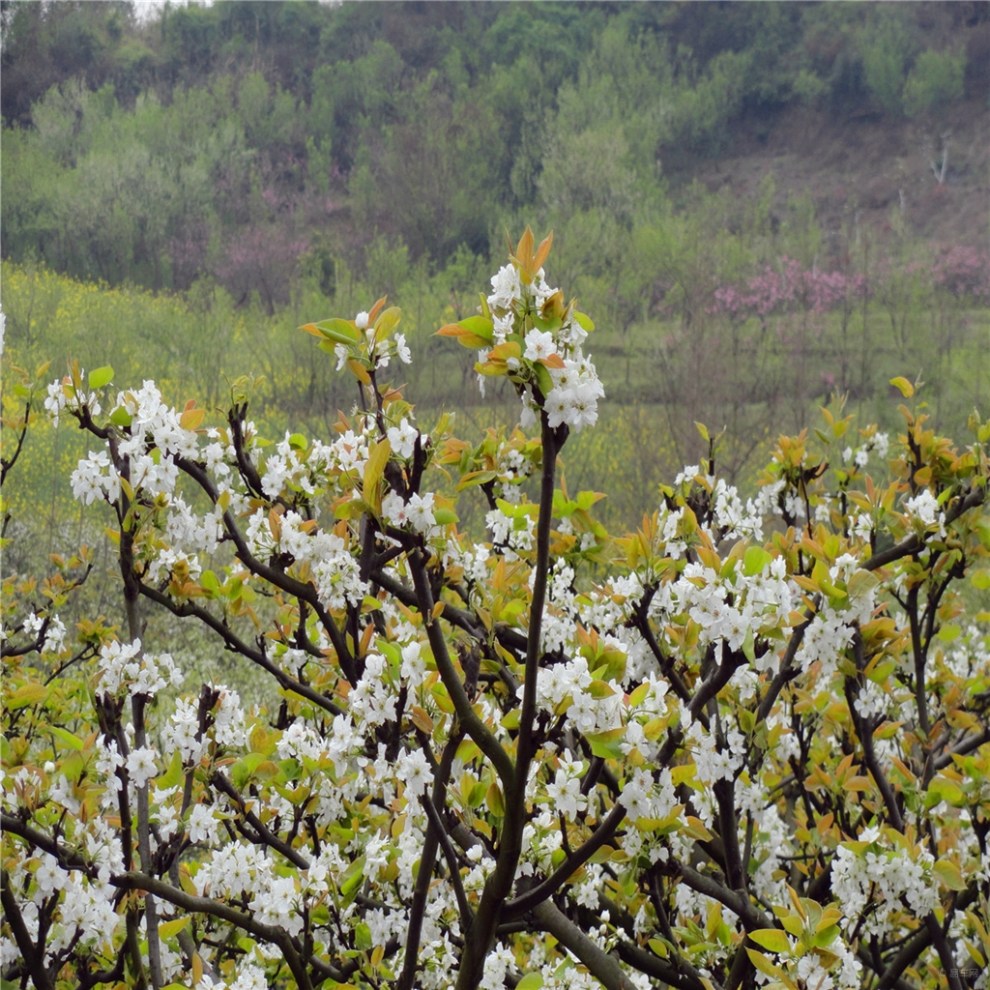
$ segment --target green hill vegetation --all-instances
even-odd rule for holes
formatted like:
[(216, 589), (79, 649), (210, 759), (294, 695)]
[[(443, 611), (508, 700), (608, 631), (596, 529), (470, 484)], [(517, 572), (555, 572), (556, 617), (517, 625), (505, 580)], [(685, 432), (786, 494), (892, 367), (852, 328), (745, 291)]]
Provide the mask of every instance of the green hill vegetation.
[[(592, 344), (608, 391), (598, 449), (575, 447), (568, 470), (583, 487), (617, 471), (628, 481), (629, 505), (613, 497), (615, 514), (632, 513), (640, 492), (702, 452), (694, 421), (725, 429), (726, 466), (741, 479), (768, 436), (806, 424), (812, 408), (840, 392), (865, 416), (891, 417), (887, 381), (899, 373), (925, 379), (932, 409), (949, 430), (988, 398), (987, 111), (990, 18), (987, 4), (491, 3), (223, 3), (163, 7), (149, 18), (127, 3), (62, 1), (3, 5), (3, 264), (7, 343), (5, 374), (51, 360), (50, 378), (73, 356), (89, 368), (113, 363), (121, 384), (154, 377), (176, 398), (223, 405), (240, 375), (255, 376), (251, 408), (276, 436), (289, 420), (325, 430), (354, 398), (296, 327), (326, 314), (367, 309), (382, 293), (402, 307), (415, 358), (408, 380), (421, 405), (455, 407), (470, 421), (478, 394), (469, 362), (432, 331), (476, 307), (476, 287), (524, 224), (555, 232), (554, 279), (572, 286), (600, 324)], [(38, 430), (30, 485), (44, 485), (50, 459)]]

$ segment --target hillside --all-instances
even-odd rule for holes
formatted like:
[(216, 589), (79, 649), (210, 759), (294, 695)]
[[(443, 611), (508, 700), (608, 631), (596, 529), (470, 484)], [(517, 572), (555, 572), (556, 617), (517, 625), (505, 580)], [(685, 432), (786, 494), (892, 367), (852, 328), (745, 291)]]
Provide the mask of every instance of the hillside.
[[(715, 160), (700, 164), (689, 177), (684, 170), (671, 176), (678, 184), (697, 178), (709, 191), (729, 191), (733, 198), (743, 201), (758, 199), (768, 178), (773, 180), (776, 209), (781, 212), (788, 198), (809, 199), (834, 255), (839, 253), (840, 232), (856, 218), (881, 245), (893, 239), (899, 221), (908, 235), (938, 244), (987, 245), (990, 216), (990, 113), (985, 99), (966, 99), (945, 110), (936, 124), (894, 119), (870, 112), (840, 116), (821, 110), (795, 106), (767, 120), (745, 122), (734, 129), (730, 146)], [(941, 169), (943, 154), (948, 157), (942, 182), (935, 173)]]
[(322, 269), (328, 286), (335, 268), (366, 272), (380, 237), (438, 271), (463, 248), (484, 259), (502, 255), (502, 231), (527, 221), (565, 232), (577, 214), (598, 215), (600, 228), (663, 224), (670, 211), (691, 210), (679, 193), (691, 177), (742, 202), (764, 195), (770, 175), (778, 217), (787, 203), (809, 198), (827, 250), (852, 212), (879, 234), (903, 205), (899, 235), (979, 246), (986, 241), (990, 4), (852, 4), (588, 3), (497, 4), (224, 2), (208, 6), (162, 7), (157, 17), (140, 17), (125, 0), (65, 0), (3, 6), (3, 257), (36, 261), (81, 278), (183, 291), (206, 274), (244, 302), (254, 290), (270, 311), (288, 301), (292, 281)]

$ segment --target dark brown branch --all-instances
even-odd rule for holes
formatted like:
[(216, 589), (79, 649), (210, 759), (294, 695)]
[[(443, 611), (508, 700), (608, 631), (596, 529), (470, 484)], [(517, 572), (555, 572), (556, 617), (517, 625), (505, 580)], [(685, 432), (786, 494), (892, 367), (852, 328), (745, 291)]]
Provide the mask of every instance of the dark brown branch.
[[(924, 548), (925, 539), (916, 535), (911, 535), (900, 542), (874, 555), (861, 566), (865, 570), (875, 570), (904, 557), (916, 554)], [(973, 487), (946, 511), (945, 526), (949, 525), (968, 511), (981, 505), (986, 501), (987, 495), (985, 488)]]
[(439, 623), (433, 616), (434, 601), (423, 552), (418, 550), (408, 557), (416, 588), (417, 606), (422, 614), (428, 638), (441, 679), (452, 701), (458, 718), (466, 732), (491, 762), (499, 776), (504, 790), (508, 793), (514, 774), (514, 764), (499, 742), (475, 712), (450, 657), (446, 639)]
[(433, 802), (424, 795), (421, 799), (421, 803), (437, 835), (440, 846), (446, 860), (460, 915), (462, 931), (468, 931), (473, 921), (473, 913), (462, 884), (459, 871), (460, 866), (456, 853), (437, 809)]
[(574, 873), (590, 859), (593, 854), (611, 839), (624, 819), (627, 810), (621, 805), (616, 803), (609, 813), (592, 834), (558, 869), (543, 881), (506, 903), (502, 916), (508, 919), (520, 917), (533, 909), (539, 903), (550, 898)]
[(990, 726), (982, 731), (959, 741), (952, 749), (943, 753), (933, 761), (933, 770), (937, 772), (952, 764), (954, 756), (960, 756), (968, 754), (990, 740)]
[(31, 401), (30, 399), (25, 403), (23, 421), (19, 430), (14, 450), (9, 458), (0, 458), (0, 487), (6, 478), (8, 473), (13, 467), (21, 452), (25, 441), (30, 419)]
[(679, 990), (705, 990), (707, 983), (695, 967), (679, 956), (675, 962), (665, 960), (623, 939), (618, 944), (615, 951), (621, 959), (642, 973)]
[(577, 925), (566, 917), (551, 901), (547, 900), (537, 905), (531, 913), (541, 929), (553, 935), (559, 942), (585, 965), (590, 973), (608, 990), (635, 990), (635, 985), (624, 973), (617, 959), (599, 946)]
[[(868, 721), (860, 716), (855, 706), (856, 697), (858, 686), (853, 678), (845, 678), (845, 694), (849, 709), (863, 748), (864, 761), (880, 792), (892, 824), (899, 832), (903, 832), (903, 820), (896, 796), (890, 783), (879, 764), (873, 743), (873, 728)], [(857, 665), (862, 671), (864, 662), (861, 637), (858, 628), (854, 635), (854, 646), (857, 656)]]
[(141, 583), (141, 594), (165, 608), (179, 618), (193, 617), (222, 637), (226, 650), (240, 655), (265, 670), (275, 678), (280, 687), (293, 691), (331, 714), (341, 714), (341, 709), (331, 699), (284, 672), (261, 651), (251, 646), (239, 637), (223, 622), (206, 609), (191, 602), (178, 603), (168, 596), (154, 588)]
[(3, 869), (0, 890), (0, 903), (3, 907), (4, 919), (9, 926), (26, 967), (37, 990), (53, 990), (54, 984), (44, 964), (45, 954), (43, 947), (34, 944), (24, 922), (16, 899), (10, 889), (10, 881), (7, 871)]
[(410, 907), (403, 969), (396, 983), (396, 990), (412, 990), (416, 978), (422, 923), (425, 916), (426, 901), (441, 837), (445, 835), (443, 824), (439, 819), (438, 809), (445, 805), (447, 785), (455, 754), (464, 733), (458, 726), (448, 740), (435, 776), (432, 798), (423, 802), (431, 805), (437, 820), (430, 816)]
[[(356, 683), (356, 673), (353, 666), (353, 658), (339, 629), (320, 601), (314, 586), (291, 577), (282, 569), (263, 563), (252, 554), (229, 509), (223, 512), (224, 530), (234, 544), (238, 558), (251, 573), (295, 598), (306, 603), (312, 607), (330, 638), (343, 672), (351, 684)], [(182, 457), (175, 457), (175, 464), (198, 484), (214, 505), (219, 501), (219, 495), (215, 486), (201, 465)]]
[(297, 868), (308, 871), (311, 863), (297, 850), (274, 834), (255, 814), (248, 809), (241, 795), (221, 771), (214, 771), (210, 778), (210, 782), (233, 802), (244, 819), (255, 831), (256, 837), (247, 836), (242, 828), (242, 834), (256, 844), (264, 844), (277, 851)]

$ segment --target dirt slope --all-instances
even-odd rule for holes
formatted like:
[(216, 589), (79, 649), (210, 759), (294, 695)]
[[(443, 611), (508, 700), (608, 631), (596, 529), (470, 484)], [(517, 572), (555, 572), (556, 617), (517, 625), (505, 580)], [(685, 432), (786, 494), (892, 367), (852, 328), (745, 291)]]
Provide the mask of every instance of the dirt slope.
[[(793, 196), (812, 198), (831, 254), (842, 252), (843, 232), (855, 219), (884, 244), (901, 222), (907, 235), (938, 243), (990, 247), (990, 111), (985, 101), (967, 100), (935, 122), (892, 121), (867, 111), (838, 121), (821, 111), (793, 109), (738, 129), (725, 155), (692, 171), (710, 190), (728, 189), (736, 199), (758, 197), (766, 175), (773, 175), (778, 210)], [(941, 182), (936, 174), (947, 148), (947, 160)], [(685, 177), (672, 175), (674, 186)]]

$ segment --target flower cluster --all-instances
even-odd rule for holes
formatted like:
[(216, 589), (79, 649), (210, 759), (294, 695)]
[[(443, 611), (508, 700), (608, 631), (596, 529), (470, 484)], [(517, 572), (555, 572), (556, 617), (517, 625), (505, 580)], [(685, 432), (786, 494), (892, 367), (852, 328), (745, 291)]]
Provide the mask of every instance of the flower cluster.
[(932, 878), (933, 858), (925, 849), (913, 850), (910, 854), (906, 849), (886, 847), (880, 841), (880, 830), (867, 829), (860, 835), (860, 843), (868, 847), (858, 853), (852, 844), (844, 843), (839, 846), (832, 861), (831, 880), (834, 895), (843, 908), (849, 929), (861, 923), (867, 934), (881, 937), (891, 932), (896, 916), (906, 908), (916, 917), (924, 917), (936, 908), (938, 901), (938, 889)]
[(889, 434), (879, 431), (875, 431), (867, 436), (862, 443), (855, 448), (848, 446), (842, 450), (842, 460), (845, 465), (849, 465), (852, 471), (864, 469), (868, 464), (872, 454), (882, 461), (886, 459), (889, 448)]
[(935, 530), (939, 536), (945, 537), (945, 513), (935, 495), (927, 488), (915, 495), (904, 500), (904, 509), (915, 525), (919, 525), (922, 530)]
[(275, 517), (259, 508), (248, 518), (245, 534), (252, 553), (261, 560), (282, 554), (287, 563), (308, 574), (322, 604), (329, 609), (342, 609), (349, 603), (360, 603), (368, 588), (360, 575), (359, 563), (350, 552), (345, 539), (332, 531), (317, 528), (312, 521), (306, 521), (295, 509)]
[(535, 406), (542, 405), (552, 428), (566, 425), (575, 430), (596, 424), (598, 400), (604, 397), (604, 390), (591, 360), (582, 353), (582, 345), (588, 334), (580, 317), (572, 308), (563, 309), (561, 291), (548, 285), (543, 269), (539, 268), (528, 283), (521, 277), (518, 265), (514, 263), (502, 267), (491, 279), (492, 292), (486, 300), (492, 316), (494, 347), (488, 359), (506, 342), (522, 338), (522, 356), (508, 349), (506, 361), (510, 372), (521, 373), (525, 364), (532, 370), (538, 365), (548, 373), (549, 381), (538, 372), (536, 391), (523, 390), (524, 406), (523, 427), (535, 421)]
[(68, 410), (75, 410), (87, 407), (93, 416), (99, 416), (102, 410), (99, 397), (96, 390), (84, 390), (80, 383), (82, 378), (78, 377), (75, 382), (70, 376), (49, 384), (43, 405), (54, 425), (58, 426), (62, 413)]
[(507, 376), (514, 383), (523, 403), (522, 426), (533, 426), (542, 410), (550, 427), (578, 430), (597, 423), (598, 402), (605, 394), (592, 360), (584, 355), (582, 346), (593, 323), (564, 300), (562, 292), (547, 283), (543, 266), (553, 239), (548, 237), (534, 250), (532, 231), (527, 229), (512, 259), (491, 278), (491, 289), (480, 314), (442, 328), (439, 334), (457, 338), (465, 346), (486, 352), (476, 367), (483, 392), (486, 376)]
[(332, 319), (304, 325), (302, 329), (321, 339), (320, 347), (336, 356), (338, 370), (349, 369), (364, 386), (371, 386), (371, 376), (388, 367), (393, 359), (405, 364), (411, 363), (411, 354), (404, 335), (395, 331), (402, 315), (396, 307), (385, 308), (386, 300), (383, 296), (369, 311), (360, 311), (352, 320)]
[(101, 647), (98, 666), (100, 694), (117, 695), (124, 687), (132, 695), (141, 695), (151, 698), (168, 686), (180, 686), (184, 676), (169, 654), (151, 654), (143, 651), (140, 638), (130, 643), (111, 642)]
[(436, 528), (436, 520), (434, 512), (434, 494), (429, 492), (422, 495), (414, 493), (406, 499), (394, 492), (388, 492), (382, 501), (382, 517), (391, 525), (397, 528), (407, 528), (426, 537), (432, 536)]

